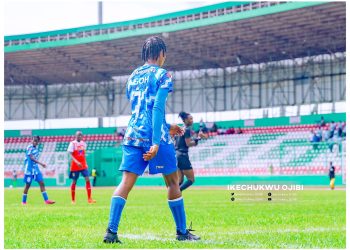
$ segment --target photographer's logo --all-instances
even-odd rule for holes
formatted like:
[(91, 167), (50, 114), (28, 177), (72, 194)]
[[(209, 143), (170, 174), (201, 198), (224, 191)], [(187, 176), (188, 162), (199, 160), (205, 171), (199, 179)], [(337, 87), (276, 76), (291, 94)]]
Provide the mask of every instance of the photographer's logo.
[(266, 185), (268, 184), (262, 185), (249, 185), (246, 184), (242, 185), (228, 185), (227, 188), (230, 192), (230, 200), (236, 204), (236, 201), (247, 202), (262, 202), (266, 201), (271, 202), (273, 201), (278, 202), (291, 202), (296, 201), (297, 195), (296, 197), (297, 191), (303, 190), (303, 185)]
[(227, 188), (229, 190), (233, 190), (252, 191), (267, 191), (271, 190), (278, 191), (280, 190), (285, 191), (299, 190), (303, 190), (303, 185), (265, 185), (267, 184), (261, 185), (248, 185), (245, 184), (241, 185), (228, 185)]

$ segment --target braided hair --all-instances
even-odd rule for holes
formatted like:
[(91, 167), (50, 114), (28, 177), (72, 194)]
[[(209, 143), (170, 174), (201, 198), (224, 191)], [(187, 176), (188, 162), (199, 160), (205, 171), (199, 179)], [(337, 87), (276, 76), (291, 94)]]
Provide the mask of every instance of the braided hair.
[(185, 121), (190, 114), (183, 111), (182, 110), (179, 114), (179, 116), (182, 120), (184, 123)]
[(152, 36), (152, 37), (147, 38), (144, 43), (142, 49), (142, 54), (141, 56), (143, 61), (145, 62), (149, 60), (149, 59), (156, 60), (158, 59), (160, 54), (163, 50), (164, 54), (166, 51), (166, 45), (164, 41), (160, 38), (156, 36)]

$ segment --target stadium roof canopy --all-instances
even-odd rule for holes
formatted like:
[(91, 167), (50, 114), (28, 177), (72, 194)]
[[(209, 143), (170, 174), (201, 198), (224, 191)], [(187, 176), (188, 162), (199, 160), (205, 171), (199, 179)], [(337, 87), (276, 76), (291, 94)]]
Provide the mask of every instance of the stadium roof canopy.
[(212, 68), (233, 66), (264, 62), (345, 51), (345, 23), (346, 13), (345, 2), (228, 2), (209, 6), (147, 18), (129, 21), (46, 32), (5, 37), (5, 85), (22, 84), (44, 84), (109, 81), (112, 76), (127, 75), (131, 73), (132, 69), (141, 64), (140, 52), (144, 39), (151, 35), (158, 35), (164, 37), (168, 47), (167, 61), (165, 66), (169, 71)]

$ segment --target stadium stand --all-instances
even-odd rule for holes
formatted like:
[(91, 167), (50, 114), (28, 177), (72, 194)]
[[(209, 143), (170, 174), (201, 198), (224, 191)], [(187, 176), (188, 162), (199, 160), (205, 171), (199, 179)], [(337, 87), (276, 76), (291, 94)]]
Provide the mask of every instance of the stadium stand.
[[(242, 129), (243, 134), (221, 135), (215, 136), (215, 133), (211, 133), (212, 136), (207, 140), (200, 143), (198, 147), (191, 149), (190, 156), (193, 165), (197, 175), (294, 175), (327, 174), (329, 161), (332, 161), (336, 167), (337, 174), (341, 171), (341, 154), (338, 147), (345, 149), (345, 142), (343, 138), (336, 137), (330, 142), (319, 142), (317, 150), (313, 150), (313, 144), (309, 142), (310, 130), (318, 125), (298, 125), (296, 126), (277, 126), (260, 128)], [(328, 147), (329, 143), (337, 144), (338, 146), (331, 153)]]
[[(318, 148), (314, 150), (313, 145), (309, 140), (310, 130), (318, 128), (318, 124), (305, 124), (301, 125), (294, 125), (242, 128), (242, 134), (220, 134), (209, 132), (210, 137), (206, 140), (201, 141), (198, 147), (191, 148), (190, 157), (197, 176), (244, 175), (312, 175), (327, 174), (329, 161), (333, 162), (336, 168), (336, 174), (341, 174), (342, 153), (339, 149), (345, 150), (345, 140), (336, 136), (331, 141), (318, 143)], [(75, 137), (70, 135), (41, 136), (42, 143), (39, 148), (42, 153), (42, 161), (49, 163), (44, 172), (46, 176), (53, 176), (56, 171), (66, 171), (67, 161), (67, 155), (66, 151), (69, 143)], [(5, 177), (10, 177), (13, 169), (20, 172), (23, 165), (24, 152), (30, 141), (30, 137), (6, 137), (5, 142)], [(91, 153), (99, 149), (114, 148), (123, 137), (107, 133), (105, 134), (90, 134), (83, 136), (88, 145), (87, 152)], [(329, 143), (339, 145), (330, 153)], [(61, 165), (57, 168), (56, 161), (66, 161), (66, 165)], [(329, 129), (329, 122), (324, 128)]]

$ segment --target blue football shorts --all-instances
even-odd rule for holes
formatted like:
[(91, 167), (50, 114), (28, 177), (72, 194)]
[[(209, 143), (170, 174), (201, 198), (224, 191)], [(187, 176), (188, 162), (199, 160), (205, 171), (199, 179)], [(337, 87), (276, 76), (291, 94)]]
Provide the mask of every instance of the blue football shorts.
[(43, 177), (41, 172), (36, 173), (38, 174), (34, 174), (24, 175), (24, 179), (23, 177), (24, 183), (31, 185), (29, 184), (31, 184), (33, 180), (37, 181), (38, 183), (42, 181), (43, 181)]
[(143, 154), (149, 150), (149, 147), (138, 147), (126, 145), (123, 145), (123, 155), (121, 164), (119, 170), (122, 171), (126, 171), (134, 173), (139, 176), (143, 174), (147, 166), (149, 167), (149, 174), (160, 174), (168, 175), (176, 171), (177, 171), (176, 151), (174, 146), (171, 142), (171, 144), (161, 144), (157, 154), (154, 158), (149, 161), (144, 161)]
[(77, 180), (78, 179), (80, 174), (82, 174), (83, 177), (89, 177), (89, 174), (88, 169), (84, 169), (84, 170), (75, 171), (71, 171), (69, 175), (69, 178), (75, 180)]

